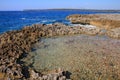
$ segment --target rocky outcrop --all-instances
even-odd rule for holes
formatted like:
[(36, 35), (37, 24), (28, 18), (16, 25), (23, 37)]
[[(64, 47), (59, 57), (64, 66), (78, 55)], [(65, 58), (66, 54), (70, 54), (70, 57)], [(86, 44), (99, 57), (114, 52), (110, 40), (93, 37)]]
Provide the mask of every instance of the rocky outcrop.
[[(93, 20), (93, 16), (91, 15), (85, 15), (76, 14), (68, 16), (67, 16), (66, 20), (67, 19), (71, 21), (71, 23), (76, 24), (90, 24), (90, 21)], [(94, 20), (96, 18), (97, 20), (98, 16), (94, 16)]]
[(72, 22), (70, 23), (77, 24), (88, 24), (96, 26), (102, 28), (107, 29), (111, 29), (120, 27), (120, 14), (96, 14), (92, 15), (94, 14), (90, 15), (86, 15), (74, 14), (76, 15), (71, 15), (66, 18)]
[(95, 28), (91, 30), (89, 30), (85, 29), (85, 33), (88, 34), (86, 33), (90, 34), (94, 34), (93, 33), (101, 35), (108, 35), (110, 37), (119, 39), (120, 31), (119, 29), (120, 25), (120, 14), (96, 14), (86, 15), (74, 14), (76, 15), (71, 15), (66, 18), (72, 22), (70, 23), (77, 24), (85, 24), (86, 25), (87, 24), (96, 26), (98, 28)]
[(103, 19), (104, 20), (100, 19), (102, 20), (96, 20), (90, 21), (90, 24), (93, 25), (100, 27), (107, 30), (120, 27), (120, 21), (114, 20), (109, 20), (105, 19), (107, 20)]
[(5, 33), (0, 35), (0, 72), (1, 74), (0, 79), (3, 79), (3, 76), (7, 76), (6, 77), (14, 80), (15, 79), (21, 79), (25, 77), (25, 72), (23, 71), (24, 69), (23, 64), (20, 63), (20, 59), (25, 56), (23, 55), (27, 53), (32, 50), (32, 45), (38, 41), (39, 41), (39, 38), (44, 37), (61, 36), (66, 35), (81, 34), (85, 33), (83, 34), (88, 34), (93, 35), (98, 34), (100, 30), (98, 29), (92, 28), (94, 29), (90, 29), (78, 26), (75, 27), (67, 26), (63, 24), (56, 23), (51, 25), (39, 24), (35, 24), (31, 26), (27, 26), (20, 30), (8, 32)]
[(54, 72), (52, 72), (46, 75), (42, 75), (39, 73), (38, 73), (31, 69), (30, 72), (30, 80), (66, 80), (67, 79), (66, 76), (67, 75), (65, 71), (64, 71), (59, 68), (59, 69)]
[(120, 39), (120, 28), (114, 28), (116, 29), (112, 29), (108, 31), (107, 30), (107, 35), (110, 37)]
[[(105, 34), (104, 31), (103, 32), (101, 28), (95, 28), (97, 27), (91, 28), (84, 27), (78, 26), (67, 26), (63, 24), (57, 23), (49, 25), (41, 24), (35, 24), (31, 26), (27, 26), (20, 30), (13, 31), (7, 32), (3, 34), (0, 35), (0, 79), (13, 79), (11, 80), (17, 79), (21, 79), (26, 78), (24, 68), (23, 64), (21, 64), (20, 59), (24, 57), (24, 54), (26, 54), (30, 51), (32, 50), (32, 45), (38, 41), (39, 41), (39, 38), (44, 37), (60, 36), (67, 35), (82, 34), (97, 35), (101, 35)], [(111, 37), (120, 38), (120, 36), (119, 29), (113, 29), (107, 33)], [(57, 75), (59, 74), (60, 74), (65, 71), (61, 71), (59, 72), (54, 74), (44, 75), (48, 78), (50, 77), (51, 79), (51, 75), (53, 75), (53, 76), (56, 75), (57, 79), (60, 78), (59, 80), (64, 80), (65, 78), (65, 76), (63, 75)], [(40, 78), (44, 78), (42, 77), (33, 71), (32, 70), (32, 74), (29, 70), (28, 72), (30, 72), (33, 79)], [(36, 76), (38, 77), (35, 77)], [(53, 80), (53, 77), (52, 78)]]

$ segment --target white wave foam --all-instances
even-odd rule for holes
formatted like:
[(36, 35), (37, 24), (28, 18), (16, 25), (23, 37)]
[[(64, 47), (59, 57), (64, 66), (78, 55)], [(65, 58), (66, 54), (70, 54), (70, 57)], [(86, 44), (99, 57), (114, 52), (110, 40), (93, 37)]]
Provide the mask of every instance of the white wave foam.
[(19, 19), (25, 20), (27, 18), (21, 18)]
[(97, 27), (92, 25), (88, 25), (76, 24), (71, 24), (71, 26), (79, 26), (87, 28), (95, 28)]
[(23, 20), (41, 20), (38, 18), (26, 18), (25, 19), (24, 17), (19, 19)]
[(42, 20), (41, 22), (45, 23), (46, 22), (55, 22), (57, 20)]
[(44, 21), (40, 21), (44, 23), (49, 21), (46, 20), (42, 20)]

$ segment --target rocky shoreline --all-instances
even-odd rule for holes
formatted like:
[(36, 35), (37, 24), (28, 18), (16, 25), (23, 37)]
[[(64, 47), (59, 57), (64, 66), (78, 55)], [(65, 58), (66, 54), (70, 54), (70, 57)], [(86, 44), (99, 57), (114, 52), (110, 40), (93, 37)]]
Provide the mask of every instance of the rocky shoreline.
[(76, 15), (71, 15), (66, 18), (66, 19), (70, 20), (71, 23), (76, 24), (87, 24), (96, 26), (96, 27), (101, 29), (101, 28), (105, 30), (107, 32), (105, 34), (109, 36), (109, 37), (116, 38), (120, 39), (120, 14), (94, 14), (86, 15), (74, 14)]
[[(33, 44), (39, 41), (41, 37), (47, 37), (58, 36), (71, 35), (80, 34), (97, 35), (106, 35), (106, 34), (111, 37), (115, 38), (120, 39), (120, 27), (119, 29), (117, 25), (117, 28), (108, 30), (108, 32), (105, 28), (106, 31), (105, 32), (103, 28), (96, 27), (94, 28), (87, 28), (79, 26), (68, 26), (60, 23), (56, 23), (51, 25), (39, 24), (35, 24), (31, 26), (27, 26), (20, 30), (13, 31), (7, 32), (3, 34), (0, 34), (0, 79), (5, 80), (10, 80), (8, 79), (16, 80), (20, 79), (29, 80), (34, 80), (38, 79), (39, 80), (43, 80), (47, 79), (47, 80), (51, 79), (54, 80), (58, 79), (61, 80), (65, 80), (67, 78), (66, 75), (66, 71), (60, 69), (50, 74), (46, 75), (42, 74), (38, 72), (38, 73), (28, 67), (24, 66), (20, 60), (21, 58), (25, 57), (25, 53), (26, 54), (32, 50), (32, 48)], [(68, 18), (70, 20), (71, 20), (69, 16)], [(77, 15), (76, 19), (78, 17)], [(117, 24), (119, 24), (118, 21)], [(28, 73), (28, 75), (25, 74)], [(77, 23), (79, 23), (78, 21)], [(86, 25), (86, 22), (85, 23)]]
[[(24, 72), (24, 68), (22, 64), (20, 64), (19, 59), (24, 56), (24, 54), (28, 53), (32, 48), (32, 44), (33, 44), (40, 40), (38, 39), (41, 37), (48, 37), (57, 36), (70, 35), (84, 33), (87, 31), (83, 29), (85, 28), (79, 27), (69, 27), (63, 24), (59, 24), (57, 23), (52, 25), (36, 24), (31, 26), (25, 27), (21, 30), (8, 32), (5, 33), (0, 35), (0, 54), (1, 58), (0, 60), (1, 64), (0, 69), (2, 78), (9, 78), (13, 79), (27, 77), (23, 75), (27, 72)], [(97, 34), (97, 32), (90, 32), (90, 34)]]

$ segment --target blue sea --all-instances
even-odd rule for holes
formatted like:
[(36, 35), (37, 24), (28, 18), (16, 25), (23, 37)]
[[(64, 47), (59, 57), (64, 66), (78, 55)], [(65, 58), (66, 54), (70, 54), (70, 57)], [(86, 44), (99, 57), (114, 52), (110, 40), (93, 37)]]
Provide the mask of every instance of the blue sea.
[[(66, 16), (73, 14), (93, 14), (108, 13), (106, 12), (101, 12), (89, 11), (73, 10), (41, 10), (39, 11), (0, 11), (0, 33), (5, 33), (3, 32), (14, 30), (18, 30), (25, 26), (26, 26), (38, 23), (45, 24), (49, 24), (53, 23), (58, 22), (66, 24), (70, 24), (70, 22), (64, 18), (66, 18)], [(114, 11), (113, 13), (115, 13)]]

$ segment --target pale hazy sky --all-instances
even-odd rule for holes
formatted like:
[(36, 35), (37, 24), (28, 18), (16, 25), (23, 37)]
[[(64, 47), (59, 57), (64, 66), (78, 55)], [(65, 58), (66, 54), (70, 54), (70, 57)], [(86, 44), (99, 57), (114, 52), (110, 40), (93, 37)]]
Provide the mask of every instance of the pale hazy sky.
[(70, 8), (85, 9), (120, 9), (120, 0), (1, 0), (0, 3), (0, 10), (16, 10), (31, 9), (43, 9), (58, 8)]

